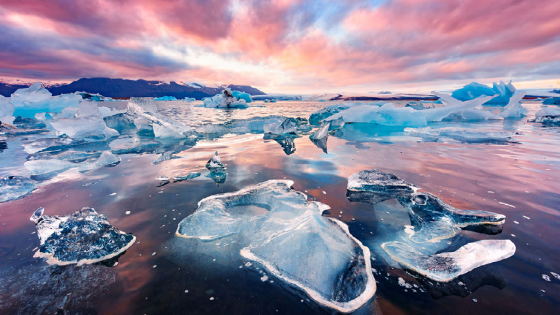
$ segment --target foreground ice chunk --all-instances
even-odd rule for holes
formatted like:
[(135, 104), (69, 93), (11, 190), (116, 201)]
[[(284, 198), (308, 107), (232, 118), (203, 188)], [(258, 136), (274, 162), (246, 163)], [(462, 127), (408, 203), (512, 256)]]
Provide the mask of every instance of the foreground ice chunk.
[(481, 96), (491, 96), (497, 94), (499, 95), (485, 103), (488, 104), (504, 105), (508, 103), (511, 96), (515, 93), (516, 89), (512, 84), (511, 81), (507, 84), (502, 81), (498, 84), (494, 82), (492, 88), (482, 84), (474, 82), (467, 85), (460, 89), (454, 91), (452, 94), (453, 97), (459, 100), (464, 101), (472, 100)]
[(419, 188), (400, 179), (394, 175), (376, 170), (365, 170), (350, 176), (348, 180), (348, 197), (352, 200), (368, 202), (374, 204), (394, 198), (405, 208), (409, 215), (413, 230), (408, 237), (413, 243), (436, 242), (450, 238), (459, 233), (461, 229), (466, 228), (484, 226), (502, 226), (505, 222), (505, 216), (491, 212), (476, 210), (463, 210), (457, 209), (445, 203), (436, 196), (428, 193), (420, 193), (416, 192)]
[(48, 90), (42, 87), (41, 82), (37, 82), (28, 88), (22, 88), (15, 91), (11, 96), (11, 102), (14, 106), (19, 107), (27, 105), (31, 103), (39, 102), (47, 99), (51, 97), (52, 95)]
[(196, 136), (196, 132), (191, 128), (182, 123), (171, 118), (160, 114), (153, 99), (149, 98), (131, 98), (128, 104), (127, 110), (127, 114), (134, 117), (134, 122), (140, 134), (151, 130), (152, 128), (155, 138), (180, 139)]
[(513, 142), (512, 133), (505, 131), (494, 131), (470, 129), (466, 128), (450, 127), (440, 128), (436, 129), (428, 127), (422, 128), (405, 128), (404, 132), (408, 135), (422, 138), (424, 141), (437, 142), (447, 138), (466, 143), (486, 143), (503, 144)]
[(197, 210), (179, 223), (176, 236), (206, 240), (213, 240), (226, 237), (234, 237), (245, 246), (240, 252), (242, 256), (263, 266), (268, 272), (287, 284), (304, 292), (319, 304), (344, 313), (351, 312), (361, 307), (375, 294), (376, 284), (372, 274), (369, 249), (351, 235), (346, 225), (338, 220), (321, 216), (330, 207), (318, 202), (309, 202), (306, 195), (291, 189), (293, 182), (286, 180), (270, 180), (232, 193), (210, 196), (200, 201)]
[(79, 109), (76, 113), (76, 117), (55, 119), (49, 122), (60, 135), (66, 135), (71, 138), (78, 140), (91, 141), (104, 141), (112, 137), (118, 136), (119, 134), (115, 129), (108, 128), (98, 107), (96, 102), (87, 100), (79, 102)]
[(501, 113), (497, 115), (503, 118), (517, 118), (525, 116), (527, 114), (528, 110), (522, 106), (521, 101), (527, 92), (522, 91), (516, 93), (510, 98), (509, 102)]
[(298, 130), (298, 125), (297, 121), (293, 118), (286, 118), (283, 122), (279, 124), (275, 123), (264, 125), (264, 133), (269, 133), (277, 135), (296, 134)]
[(217, 151), (216, 151), (214, 155), (212, 157), (206, 164), (206, 168), (210, 170), (216, 169), (219, 168), (224, 168), (224, 166), (221, 161), (221, 160)]
[(123, 253), (133, 244), (136, 239), (134, 235), (123, 232), (112, 226), (105, 215), (99, 214), (92, 208), (85, 207), (80, 210), (65, 216), (33, 215), (30, 220), (36, 222), (37, 232), (40, 242), (40, 246), (34, 257), (46, 258), (48, 264), (63, 265), (76, 264), (80, 265), (96, 263), (113, 258)]
[(514, 255), (516, 250), (515, 244), (509, 240), (484, 240), (464, 245), (454, 252), (447, 252), (436, 254), (429, 256), (425, 255), (408, 245), (398, 242), (389, 242), (382, 245), (383, 249), (396, 261), (405, 268), (416, 272), (438, 282), (448, 282), (478, 267), (506, 259)]
[(546, 124), (560, 124), (560, 109), (558, 108), (543, 105), (539, 111), (537, 111), (535, 120), (533, 120), (534, 122)]
[(37, 188), (37, 182), (28, 178), (17, 176), (6, 176), (0, 180), (0, 203), (21, 198), (29, 194)]
[(324, 122), (320, 128), (311, 135), (310, 134), (310, 139), (313, 140), (320, 140), (328, 138), (330, 126), (331, 125), (330, 122)]

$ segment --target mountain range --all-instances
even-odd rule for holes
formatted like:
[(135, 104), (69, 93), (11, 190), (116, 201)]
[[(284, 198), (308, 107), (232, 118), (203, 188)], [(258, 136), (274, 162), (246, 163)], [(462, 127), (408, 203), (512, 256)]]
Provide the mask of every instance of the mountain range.
[[(91, 93), (97, 93), (109, 97), (121, 98), (124, 97), (153, 97), (172, 96), (181, 99), (187, 97), (199, 99), (218, 94), (226, 87), (235, 90), (253, 95), (267, 95), (265, 93), (256, 88), (245, 85), (229, 85), (207, 86), (199, 83), (189, 82), (164, 81), (130, 80), (126, 79), (98, 78), (83, 78), (69, 83), (56, 84), (42, 83), (43, 87), (47, 88), (53, 95), (57, 95), (81, 91)], [(0, 95), (8, 97), (18, 89), (28, 87), (35, 82), (9, 82), (0, 80)]]

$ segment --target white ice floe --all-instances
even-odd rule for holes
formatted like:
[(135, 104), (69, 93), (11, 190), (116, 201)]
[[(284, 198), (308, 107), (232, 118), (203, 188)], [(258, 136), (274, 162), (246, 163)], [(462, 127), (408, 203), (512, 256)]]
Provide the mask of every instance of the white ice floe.
[(536, 117), (534, 121), (534, 122), (546, 124), (560, 124), (560, 109), (556, 107), (546, 106), (542, 105), (540, 110), (536, 112)]
[(112, 137), (118, 136), (120, 134), (115, 130), (107, 127), (105, 122), (96, 102), (87, 100), (84, 100), (79, 103), (79, 108), (74, 117), (54, 119), (49, 122), (59, 135), (65, 135), (76, 140), (93, 141), (104, 141)]
[(478, 267), (503, 260), (513, 256), (516, 250), (515, 244), (509, 240), (483, 240), (464, 245), (454, 252), (448, 252), (431, 255), (425, 255), (408, 245), (398, 242), (389, 242), (382, 245), (383, 249), (396, 261), (405, 268), (416, 272), (438, 282), (448, 282)]
[(500, 144), (513, 142), (513, 133), (505, 131), (482, 130), (454, 127), (437, 128), (425, 127), (423, 128), (405, 128), (404, 133), (410, 136), (422, 138), (424, 141), (435, 142), (450, 139), (466, 143), (493, 143)]
[(180, 222), (176, 234), (181, 237), (211, 240), (227, 237), (233, 237), (245, 246), (240, 252), (243, 257), (253, 262), (257, 262), (266, 269), (267, 273), (304, 292), (321, 305), (346, 313), (354, 311), (366, 303), (376, 292), (376, 284), (372, 273), (369, 249), (349, 233), (348, 228), (342, 221), (322, 216), (329, 207), (319, 202), (308, 201), (306, 195), (291, 189), (293, 182), (288, 180), (270, 180), (232, 193), (210, 196), (200, 201), (197, 210), (191, 215)]
[(48, 90), (42, 87), (41, 82), (37, 82), (28, 88), (22, 88), (15, 91), (11, 96), (11, 103), (16, 107), (23, 107), (23, 106), (42, 101), (49, 99), (52, 95)]

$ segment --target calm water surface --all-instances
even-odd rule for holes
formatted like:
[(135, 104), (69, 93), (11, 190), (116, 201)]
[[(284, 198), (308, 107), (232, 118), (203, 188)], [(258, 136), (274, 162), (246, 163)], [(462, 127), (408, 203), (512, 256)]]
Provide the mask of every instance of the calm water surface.
[[(281, 284), (278, 278), (263, 282), (258, 271), (240, 266), (246, 262), (239, 255), (240, 245), (235, 243), (216, 244), (174, 237), (178, 223), (196, 210), (198, 201), (213, 194), (229, 192), (270, 179), (292, 179), (295, 183), (294, 188), (332, 207), (331, 215), (347, 223), (352, 234), (371, 249), (378, 287), (375, 297), (355, 314), (557, 314), (560, 306), (560, 281), (549, 273), (560, 271), (560, 128), (530, 123), (524, 119), (492, 122), (463, 123), (459, 126), (517, 132), (516, 143), (504, 145), (424, 142), (404, 135), (403, 129), (363, 124), (348, 124), (328, 139), (328, 153), (317, 147), (305, 136), (294, 139), (288, 150), (275, 140), (264, 139), (262, 134), (229, 135), (198, 141), (195, 146), (178, 153), (176, 158), (154, 165), (155, 154), (126, 154), (119, 165), (82, 173), (72, 169), (44, 181), (38, 190), (23, 199), (0, 204), (0, 314), (42, 314), (68, 294), (72, 294), (67, 305), (68, 314), (320, 314), (332, 312), (318, 306), (306, 296)], [(349, 201), (346, 197), (347, 178), (353, 173), (374, 168), (394, 174), (460, 209), (478, 209), (504, 214), (507, 218), (502, 232), (494, 236), (465, 230), (450, 241), (449, 251), (479, 239), (511, 239), (518, 248), (514, 257), (475, 270), (461, 278), (469, 292), (456, 283), (437, 285), (385, 263), (379, 245), (391, 229), (402, 229), (402, 215), (389, 203), (374, 206)], [(114, 226), (137, 237), (137, 243), (119, 258), (116, 266), (97, 265), (53, 267), (32, 256), (39, 243), (34, 224), (29, 219), (33, 211), (42, 206), (49, 215), (69, 214), (86, 205), (105, 215)], [(284, 102), (243, 110), (219, 110), (200, 108), (183, 102), (159, 102), (160, 111), (193, 126), (206, 123), (222, 123), (237, 119), (275, 115), (304, 117), (329, 103)], [(0, 147), (0, 175), (29, 175), (23, 164), (27, 155), (22, 149), (26, 137), (6, 140), (6, 148)], [(222, 162), (227, 165), (227, 180), (219, 185), (206, 176), (205, 164), (215, 151), (219, 152)], [(201, 177), (160, 187), (155, 177), (172, 175), (200, 171)], [(413, 289), (398, 285), (399, 277), (419, 287)], [(533, 118), (539, 102), (526, 102)], [(444, 122), (432, 126), (454, 126), (458, 123)], [(542, 274), (550, 275), (551, 282), (544, 280)]]

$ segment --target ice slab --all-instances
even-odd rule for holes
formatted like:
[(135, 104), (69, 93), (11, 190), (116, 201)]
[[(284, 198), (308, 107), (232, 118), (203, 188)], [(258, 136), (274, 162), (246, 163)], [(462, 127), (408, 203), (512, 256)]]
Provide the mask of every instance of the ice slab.
[(515, 87), (512, 85), (511, 80), (507, 85), (502, 81), (499, 83), (493, 83), (493, 87), (491, 88), (488, 86), (475, 82), (469, 84), (460, 89), (455, 90), (452, 94), (453, 97), (459, 100), (464, 101), (472, 100), (481, 96), (490, 96), (498, 94), (498, 96), (486, 102), (486, 104), (501, 105), (506, 105), (511, 97), (516, 91)]
[(283, 122), (279, 124), (277, 123), (273, 123), (265, 125), (264, 124), (263, 130), (264, 128), (264, 133), (269, 133), (277, 135), (279, 135), (296, 134), (298, 130), (298, 125), (297, 121), (293, 118), (286, 118)]
[(61, 95), (52, 97), (39, 101), (26, 103), (22, 106), (16, 106), (14, 116), (19, 116), (31, 118), (38, 114), (43, 113), (61, 113), (65, 108), (70, 107), (77, 107), (79, 102), (83, 99), (79, 94), (63, 94)]
[(319, 140), (328, 138), (330, 126), (331, 125), (330, 122), (324, 122), (319, 129), (314, 132), (310, 137), (311, 140)]
[(453, 237), (459, 233), (461, 229), (482, 226), (502, 226), (505, 222), (505, 216), (491, 212), (476, 210), (463, 210), (457, 209), (445, 203), (436, 196), (428, 193), (417, 193), (419, 188), (400, 179), (393, 174), (380, 171), (375, 169), (362, 171), (351, 175), (348, 180), (348, 196), (351, 200), (369, 202), (375, 204), (391, 199), (396, 199), (407, 211), (413, 228), (407, 236), (414, 243), (436, 242)]
[(178, 139), (196, 137), (196, 132), (190, 127), (169, 117), (159, 114), (154, 99), (148, 98), (131, 98), (128, 104), (127, 110), (127, 114), (133, 117), (134, 122), (140, 134), (152, 129), (155, 137), (165, 139)]
[(558, 108), (543, 105), (540, 110), (536, 112), (536, 116), (533, 122), (556, 125), (556, 124), (560, 124), (560, 109)]
[(24, 88), (16, 90), (11, 96), (11, 103), (16, 107), (21, 107), (27, 105), (31, 103), (39, 102), (50, 98), (52, 95), (48, 90), (42, 87), (41, 82), (37, 82), (28, 88)]
[(483, 130), (453, 127), (437, 128), (425, 127), (423, 128), (405, 128), (404, 133), (410, 136), (422, 138), (424, 141), (435, 142), (451, 139), (465, 143), (482, 143), (505, 144), (515, 142), (513, 138), (513, 133), (505, 131), (499, 131)]
[(24, 150), (27, 153), (31, 154), (43, 151), (62, 150), (81, 145), (88, 144), (84, 141), (75, 140), (71, 138), (67, 137), (58, 137), (56, 138), (44, 138), (38, 139), (29, 143), (23, 144)]
[[(38, 159), (25, 162), (24, 165), (30, 172), (32, 176), (34, 176), (59, 173), (74, 168), (78, 168), (80, 172), (84, 172), (108, 166), (114, 166), (120, 163), (121, 159), (109, 151), (105, 151), (100, 154), (99, 158), (82, 161), (82, 159)], [(82, 162), (75, 162), (80, 161)]]
[(105, 215), (99, 214), (92, 208), (85, 207), (69, 215), (62, 216), (38, 215), (34, 214), (30, 219), (36, 223), (37, 232), (40, 242), (40, 247), (33, 257), (40, 258), (45, 258), (48, 264), (63, 265), (78, 264), (76, 265), (91, 264), (107, 260), (118, 256), (123, 253), (133, 244), (136, 239), (134, 235), (125, 233), (112, 226)]
[(309, 123), (313, 125), (320, 125), (322, 121), (330, 117), (335, 114), (348, 109), (352, 107), (362, 105), (361, 103), (346, 103), (344, 104), (335, 104), (327, 106), (311, 114), (309, 119)]
[(11, 103), (10, 98), (7, 98), (1, 95), (0, 96), (0, 122), (8, 124), (12, 124), (12, 123), (14, 119), (13, 113), (14, 115), (14, 107)]
[(389, 242), (382, 245), (383, 249), (396, 261), (403, 267), (416, 272), (435, 281), (442, 282), (448, 282), (478, 267), (506, 259), (514, 255), (516, 250), (514, 243), (509, 240), (483, 240), (464, 245), (454, 252), (447, 252), (431, 255), (425, 255), (414, 248), (403, 243), (397, 242)]
[(319, 202), (308, 201), (306, 195), (291, 189), (293, 182), (288, 180), (270, 180), (235, 192), (211, 196), (200, 201), (197, 210), (191, 215), (181, 221), (176, 232), (177, 236), (205, 240), (214, 240), (226, 237), (234, 237), (245, 246), (239, 253), (244, 257), (263, 266), (269, 274), (273, 275), (287, 284), (302, 291), (319, 304), (346, 313), (354, 311), (366, 303), (375, 293), (376, 285), (372, 274), (369, 249), (351, 235), (343, 221), (321, 216), (329, 207)]
[(90, 142), (97, 141), (104, 141), (108, 139), (119, 135), (118, 131), (107, 127), (105, 122), (96, 102), (87, 100), (84, 100), (79, 103), (79, 108), (74, 117), (70, 118), (65, 118), (55, 119), (49, 122), (59, 135), (65, 135), (76, 140), (81, 140)]
[(37, 188), (37, 182), (28, 178), (17, 176), (7, 176), (0, 179), (0, 203), (22, 198), (29, 194)]

